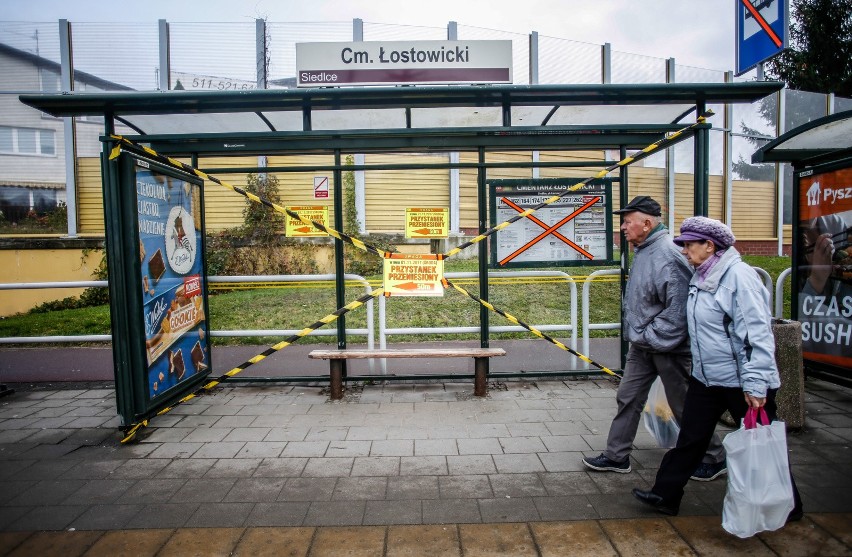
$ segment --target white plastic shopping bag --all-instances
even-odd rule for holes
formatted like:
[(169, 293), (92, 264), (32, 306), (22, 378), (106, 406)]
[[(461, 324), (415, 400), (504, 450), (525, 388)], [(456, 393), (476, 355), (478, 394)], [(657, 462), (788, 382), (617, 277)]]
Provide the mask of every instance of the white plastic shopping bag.
[(680, 429), (666, 398), (665, 391), (661, 378), (657, 377), (649, 392), (648, 399), (643, 410), (643, 421), (647, 430), (655, 439), (661, 448), (673, 448), (676, 444)]
[[(728, 481), (722, 516), (722, 526), (728, 532), (741, 538), (746, 538), (762, 531), (772, 531), (784, 526), (788, 515), (794, 506), (791, 478), (788, 462), (785, 423), (776, 419), (770, 425), (764, 409), (749, 408), (740, 429), (727, 435), (723, 442), (727, 455)], [(757, 423), (759, 414), (761, 423)]]

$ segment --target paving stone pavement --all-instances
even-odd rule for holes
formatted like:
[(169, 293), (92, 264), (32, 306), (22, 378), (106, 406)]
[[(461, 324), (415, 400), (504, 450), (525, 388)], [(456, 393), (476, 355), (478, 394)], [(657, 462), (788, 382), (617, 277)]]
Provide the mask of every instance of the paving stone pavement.
[(632, 474), (595, 473), (584, 469), (580, 458), (601, 452), (615, 407), (615, 383), (605, 378), (506, 382), (490, 385), (488, 398), (474, 398), (470, 382), (388, 383), (351, 387), (343, 401), (331, 403), (322, 385), (223, 386), (152, 420), (135, 444), (121, 445), (113, 391), (107, 387), (55, 388), (27, 387), (0, 399), (0, 555), (343, 555), (762, 555), (852, 555), (852, 390), (809, 378), (806, 382), (806, 424), (802, 431), (788, 434), (790, 458), (807, 513), (803, 521), (742, 541), (720, 529), (725, 480), (689, 484), (679, 517), (666, 518), (644, 509), (629, 493), (632, 487), (649, 488), (663, 453), (641, 426), (635, 442)]

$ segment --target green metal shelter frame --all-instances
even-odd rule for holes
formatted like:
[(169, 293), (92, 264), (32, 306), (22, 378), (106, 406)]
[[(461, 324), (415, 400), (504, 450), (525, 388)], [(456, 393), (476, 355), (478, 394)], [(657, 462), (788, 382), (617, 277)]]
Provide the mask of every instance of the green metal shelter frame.
[[(333, 173), (335, 229), (343, 230), (342, 171), (441, 168), (476, 168), (478, 173), (478, 218), (480, 234), (487, 229), (486, 173), (489, 168), (606, 167), (614, 161), (571, 163), (560, 162), (486, 163), (487, 151), (584, 150), (619, 149), (622, 159), (695, 121), (709, 106), (730, 103), (752, 103), (783, 88), (778, 82), (627, 85), (504, 85), (336, 88), (213, 92), (179, 91), (21, 95), (20, 101), (55, 117), (103, 116), (103, 187), (117, 183), (117, 167), (108, 160), (117, 121), (137, 132), (125, 137), (171, 157), (190, 157), (195, 166), (200, 156), (228, 156), (310, 154), (333, 155), (334, 164), (321, 166), (236, 168), (204, 168), (204, 173), (329, 171)], [(437, 152), (477, 152), (477, 163), (345, 165), (341, 162), (346, 154)], [(677, 140), (694, 138), (695, 214), (708, 214), (709, 146), (710, 123), (702, 123)], [(334, 240), (337, 307), (344, 307), (343, 241)], [(479, 242), (480, 298), (488, 300), (488, 265), (487, 242)], [(621, 207), (628, 202), (628, 170), (626, 165), (619, 168)], [(488, 309), (480, 307), (481, 346), (488, 347)], [(121, 312), (126, 291), (111, 285), (113, 311)], [(337, 321), (338, 348), (346, 348), (345, 319)], [(627, 270), (626, 251), (621, 252), (622, 290)], [(118, 345), (124, 341), (114, 327), (113, 340)], [(117, 208), (105, 205), (107, 220)]]

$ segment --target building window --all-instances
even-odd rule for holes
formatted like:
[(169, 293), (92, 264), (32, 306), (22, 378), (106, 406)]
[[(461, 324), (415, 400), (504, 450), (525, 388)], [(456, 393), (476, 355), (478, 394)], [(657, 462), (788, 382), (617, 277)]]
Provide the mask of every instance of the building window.
[(19, 128), (0, 126), (0, 153), (5, 154), (47, 156), (56, 156), (55, 134), (55, 130), (30, 128)]

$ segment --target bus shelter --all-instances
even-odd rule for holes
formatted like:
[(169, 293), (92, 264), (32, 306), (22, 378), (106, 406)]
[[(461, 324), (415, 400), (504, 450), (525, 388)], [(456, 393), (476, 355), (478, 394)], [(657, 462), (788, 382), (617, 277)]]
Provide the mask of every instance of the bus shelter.
[[(204, 235), (204, 186), (215, 179), (214, 172), (234, 172), (233, 168), (197, 169), (203, 157), (322, 154), (333, 157), (333, 164), (307, 167), (239, 166), (239, 172), (324, 171), (332, 174), (334, 220), (327, 229), (334, 238), (335, 292), (339, 315), (317, 323), (336, 322), (338, 348), (346, 348), (345, 312), (354, 303), (345, 300), (344, 249), (374, 249), (339, 233), (343, 228), (343, 170), (446, 169), (473, 168), (477, 174), (478, 235), (463, 246), (478, 249), (479, 291), (472, 297), (480, 303), (480, 346), (489, 347), (489, 242), (485, 240), (502, 225), (489, 222), (488, 171), (495, 168), (598, 167), (597, 174), (619, 184), (620, 200), (607, 199), (608, 186), (598, 196), (612, 208), (628, 203), (629, 164), (687, 139), (694, 139), (694, 214), (708, 214), (709, 138), (708, 106), (732, 103), (751, 103), (779, 90), (783, 84), (772, 82), (627, 85), (499, 85), (331, 88), (226, 92), (76, 93), (20, 96), (22, 102), (55, 117), (103, 117), (102, 171), (117, 404), (125, 427), (156, 415), (200, 388), (216, 366), (210, 361)], [(618, 161), (580, 162), (487, 162), (487, 153), (537, 150), (613, 150), (620, 154)], [(353, 153), (476, 153), (476, 163), (450, 162), (395, 165), (343, 165), (344, 157)], [(621, 285), (623, 290), (628, 264), (626, 250), (621, 251)], [(118, 122), (134, 131), (131, 135), (115, 136)], [(287, 343), (279, 344), (257, 357), (264, 357)], [(219, 378), (225, 380), (241, 370), (237, 368)], [(531, 212), (522, 211), (512, 219), (526, 218)]]
[(792, 201), (792, 259), (791, 314), (794, 320), (801, 322), (803, 360), (808, 374), (852, 387), (852, 111), (845, 111), (818, 119), (793, 129), (765, 145), (753, 155), (753, 163), (788, 162), (793, 166)]

